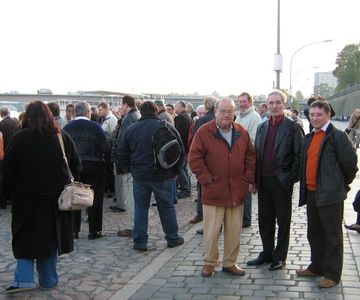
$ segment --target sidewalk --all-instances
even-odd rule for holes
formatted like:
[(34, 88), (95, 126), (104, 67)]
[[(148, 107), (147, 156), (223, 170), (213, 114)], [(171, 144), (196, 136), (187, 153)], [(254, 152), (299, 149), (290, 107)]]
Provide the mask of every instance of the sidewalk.
[[(328, 289), (318, 289), (315, 278), (299, 278), (294, 271), (300, 267), (306, 267), (309, 263), (310, 251), (306, 236), (306, 209), (297, 207), (297, 197), (293, 197), (293, 210), (291, 239), (287, 264), (283, 270), (269, 271), (266, 265), (255, 267), (246, 266), (246, 261), (257, 256), (262, 249), (261, 243), (255, 219), (251, 229), (244, 229), (241, 238), (241, 247), (238, 261), (245, 269), (246, 275), (242, 277), (236, 277), (223, 272), (218, 268), (214, 276), (210, 278), (202, 278), (200, 274), (202, 266), (202, 238), (194, 233), (196, 228), (202, 225), (196, 225), (187, 232), (187, 243), (164, 264), (160, 267), (154, 263), (152, 276), (145, 270), (124, 286), (122, 290), (118, 291), (111, 299), (115, 300), (130, 299), (134, 300), (147, 299), (220, 299), (224, 300), (241, 299), (335, 299), (353, 300), (359, 299), (360, 289), (359, 275), (360, 259), (360, 233), (344, 231), (344, 264), (342, 280), (338, 286)], [(346, 223), (352, 223), (355, 219), (355, 214), (352, 209), (351, 201), (346, 201), (345, 218)], [(352, 199), (360, 184), (360, 176), (354, 182), (352, 190), (348, 199)], [(257, 205), (253, 206), (253, 216), (256, 217)], [(165, 250), (162, 255), (168, 255), (171, 251)], [(299, 191), (296, 188), (294, 195)]]
[[(249, 267), (244, 263), (249, 259), (255, 258), (262, 249), (261, 242), (257, 226), (257, 199), (253, 196), (253, 222), (251, 227), (242, 231), (241, 244), (238, 262), (247, 271), (244, 277), (235, 277), (223, 272), (218, 267), (216, 274), (210, 278), (203, 278), (200, 274), (202, 266), (202, 236), (195, 233), (196, 228), (201, 228), (202, 223), (192, 226), (189, 221), (195, 213), (194, 192), (193, 198), (179, 199), (176, 209), (180, 232), (187, 242), (182, 246), (171, 249), (167, 248), (156, 207), (151, 207), (149, 215), (149, 252), (141, 253), (132, 249), (133, 244), (131, 239), (118, 237), (115, 233), (126, 224), (126, 213), (110, 212), (108, 207), (113, 204), (112, 199), (104, 199), (104, 238), (92, 241), (87, 240), (88, 224), (83, 222), (79, 240), (75, 240), (75, 252), (59, 257), (58, 269), (60, 284), (53, 290), (44, 292), (37, 289), (32, 291), (11, 296), (0, 295), (0, 300), (7, 299), (111, 299), (115, 300), (136, 299), (218, 299), (226, 300), (235, 299), (337, 299), (351, 300), (359, 299), (360, 289), (360, 233), (344, 230), (344, 263), (342, 280), (339, 285), (330, 289), (319, 289), (316, 284), (316, 280), (312, 278), (300, 278), (295, 275), (295, 269), (309, 265), (310, 251), (306, 236), (306, 207), (298, 208), (298, 192), (297, 185), (294, 191), (292, 224), (289, 253), (285, 269), (269, 272), (267, 266)], [(15, 262), (11, 248), (10, 217), (10, 209), (0, 210), (0, 292), (12, 283)], [(351, 190), (345, 203), (345, 223), (350, 224), (355, 222), (356, 216), (351, 204), (357, 191), (360, 187), (360, 173), (354, 181)]]

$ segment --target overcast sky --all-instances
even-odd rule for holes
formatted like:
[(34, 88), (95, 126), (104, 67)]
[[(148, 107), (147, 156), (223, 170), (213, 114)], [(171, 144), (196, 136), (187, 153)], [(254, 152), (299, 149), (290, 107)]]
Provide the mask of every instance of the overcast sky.
[[(82, 90), (105, 90), (134, 93), (192, 93), (209, 94), (216, 90), (222, 95), (236, 94), (245, 91), (255, 94), (267, 94), (272, 90), (275, 74), (273, 66), (276, 41), (277, 0), (128, 0), (98, 0), (0, 0), (0, 93), (13, 91), (36, 93), (36, 89), (49, 88), (55, 93)], [(337, 55), (347, 43), (360, 43), (360, 0), (281, 0), (281, 52), (283, 56), (283, 71), (281, 75), (281, 87), (288, 89), (290, 58), (297, 49), (307, 44), (332, 39), (332, 43), (325, 43), (307, 47), (295, 56), (293, 62), (293, 91), (302, 90), (306, 96), (312, 92), (314, 71), (330, 71), (334, 69)]]

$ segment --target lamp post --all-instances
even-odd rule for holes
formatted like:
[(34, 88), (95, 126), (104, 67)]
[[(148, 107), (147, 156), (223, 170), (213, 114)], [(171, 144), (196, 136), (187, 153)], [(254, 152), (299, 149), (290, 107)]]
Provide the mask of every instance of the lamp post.
[(322, 41), (310, 43), (303, 46), (296, 50), (292, 55), (290, 61), (290, 74), (289, 91), (289, 95), (292, 96), (292, 65), (294, 56), (303, 49), (310, 46), (323, 43), (332, 42), (332, 40), (330, 39)]
[(278, 0), (277, 11), (277, 53), (275, 54), (274, 61), (274, 70), (276, 73), (276, 83), (275, 88), (279, 90), (280, 88), (280, 74), (282, 70), (282, 56), (280, 52), (280, 0)]

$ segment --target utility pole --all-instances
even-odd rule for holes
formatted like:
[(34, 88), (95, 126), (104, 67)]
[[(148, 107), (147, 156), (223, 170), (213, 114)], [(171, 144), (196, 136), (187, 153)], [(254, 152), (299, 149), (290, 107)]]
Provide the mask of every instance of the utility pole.
[(274, 70), (276, 73), (276, 84), (275, 88), (279, 90), (280, 88), (280, 74), (282, 71), (282, 56), (280, 52), (280, 0), (278, 0), (277, 15), (277, 51), (275, 55), (274, 62)]

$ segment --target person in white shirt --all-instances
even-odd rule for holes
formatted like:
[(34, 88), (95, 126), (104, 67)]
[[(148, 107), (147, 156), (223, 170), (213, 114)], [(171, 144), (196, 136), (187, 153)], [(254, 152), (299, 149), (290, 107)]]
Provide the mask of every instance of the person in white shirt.
[[(252, 144), (254, 144), (257, 129), (258, 125), (262, 122), (262, 119), (258, 113), (257, 113), (253, 104), (253, 99), (251, 95), (246, 92), (242, 92), (238, 97), (240, 108), (240, 113), (237, 117), (235, 122), (243, 126), (249, 133)], [(250, 227), (251, 225), (252, 198), (251, 193), (248, 192), (244, 200), (243, 228)]]
[(98, 113), (101, 119), (101, 123), (100, 124), (103, 129), (108, 136), (112, 134), (112, 133), (115, 129), (117, 124), (117, 120), (116, 116), (114, 116), (109, 107), (107, 103), (100, 103), (98, 106)]

